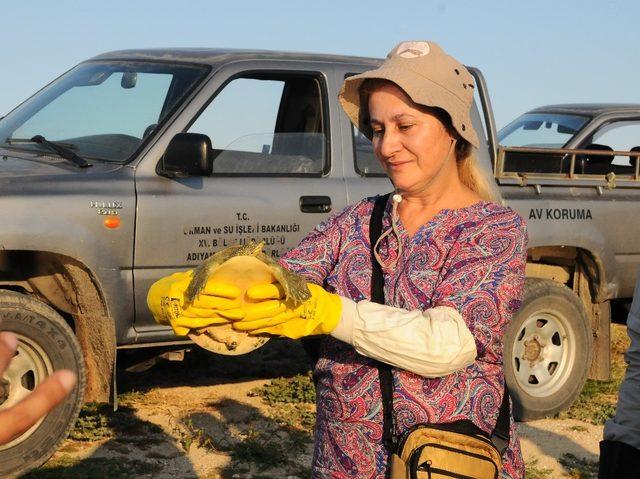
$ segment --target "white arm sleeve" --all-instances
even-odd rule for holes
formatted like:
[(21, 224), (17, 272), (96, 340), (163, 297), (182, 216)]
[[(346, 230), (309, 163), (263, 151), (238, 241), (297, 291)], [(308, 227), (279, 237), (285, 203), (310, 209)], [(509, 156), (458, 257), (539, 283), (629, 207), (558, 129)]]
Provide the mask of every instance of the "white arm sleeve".
[(416, 310), (410, 311), (366, 301), (355, 302), (347, 298), (342, 297), (343, 308), (341, 321), (331, 335), (335, 338), (352, 345), (360, 354), (426, 377), (438, 377), (446, 375), (468, 366), (474, 362), (477, 355), (476, 345), (473, 337), (459, 312), (453, 308), (444, 306), (431, 308), (425, 311)]

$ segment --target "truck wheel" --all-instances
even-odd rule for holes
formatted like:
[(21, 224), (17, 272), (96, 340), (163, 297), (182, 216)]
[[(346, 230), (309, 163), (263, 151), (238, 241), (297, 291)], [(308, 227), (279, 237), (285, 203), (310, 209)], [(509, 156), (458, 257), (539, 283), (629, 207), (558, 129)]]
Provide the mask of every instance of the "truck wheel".
[(592, 337), (588, 315), (579, 297), (564, 285), (550, 280), (538, 279), (526, 279), (522, 306), (514, 316), (505, 336), (504, 353), (505, 375), (514, 403), (514, 417), (523, 421), (551, 416), (569, 407), (579, 395), (586, 380), (590, 364)]
[(0, 477), (12, 477), (23, 473), (44, 463), (55, 451), (67, 436), (74, 424), (82, 405), (86, 380), (86, 373), (81, 349), (72, 330), (58, 313), (45, 304), (26, 295), (10, 291), (0, 291), (0, 330), (15, 332), (19, 341), (16, 354), (0, 381), (0, 409), (4, 409), (13, 405), (32, 391), (46, 376), (59, 369), (71, 369), (77, 374), (78, 380), (76, 387), (62, 404), (20, 436), (9, 443), (0, 446)]

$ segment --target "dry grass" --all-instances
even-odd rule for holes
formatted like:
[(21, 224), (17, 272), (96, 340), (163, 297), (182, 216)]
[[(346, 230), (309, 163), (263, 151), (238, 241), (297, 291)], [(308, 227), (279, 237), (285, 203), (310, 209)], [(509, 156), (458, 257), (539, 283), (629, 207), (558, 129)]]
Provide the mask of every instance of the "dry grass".
[(602, 425), (608, 419), (615, 415), (616, 406), (618, 395), (618, 390), (623, 379), (626, 368), (623, 355), (629, 345), (629, 339), (624, 325), (612, 324), (612, 354), (611, 381), (601, 381), (587, 380), (582, 392), (571, 408), (557, 416), (561, 419), (569, 418), (582, 420), (597, 425)]
[(559, 460), (560, 464), (569, 472), (564, 476), (573, 479), (596, 479), (598, 475), (598, 462), (590, 461), (574, 456), (573, 454), (567, 453), (562, 456)]
[(299, 374), (289, 378), (279, 378), (271, 381), (261, 388), (257, 388), (251, 393), (262, 398), (265, 403), (272, 406), (276, 404), (294, 404), (307, 403), (311, 404), (315, 403), (315, 390), (310, 371), (306, 374)]
[(43, 467), (22, 476), (23, 479), (85, 479), (106, 478), (135, 479), (152, 478), (160, 470), (161, 466), (136, 460), (124, 460), (120, 458), (90, 458), (80, 459), (67, 455), (60, 455), (47, 462)]
[(538, 459), (534, 459), (525, 463), (525, 479), (548, 479), (553, 471), (551, 469), (540, 467), (538, 464)]

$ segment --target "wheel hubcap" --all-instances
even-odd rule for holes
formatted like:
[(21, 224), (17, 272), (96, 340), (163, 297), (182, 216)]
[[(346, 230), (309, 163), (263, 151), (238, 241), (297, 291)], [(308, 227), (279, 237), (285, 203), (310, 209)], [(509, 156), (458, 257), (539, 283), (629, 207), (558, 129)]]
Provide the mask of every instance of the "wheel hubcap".
[(558, 391), (563, 386), (571, 372), (576, 355), (575, 339), (565, 317), (555, 311), (538, 311), (525, 320), (519, 330), (514, 345), (512, 359), (516, 379), (519, 385), (530, 395), (540, 397), (545, 397)]
[[(53, 367), (48, 356), (40, 346), (27, 337), (17, 334), (18, 342), (16, 353), (0, 381), (0, 410), (8, 408), (14, 405), (33, 391), (37, 385), (41, 383), (45, 377), (53, 372)], [(44, 419), (41, 419), (23, 434), (7, 444), (0, 446), (0, 451), (12, 447), (28, 438), (37, 428)]]
[(541, 351), (542, 347), (535, 337), (534, 339), (530, 340), (524, 340), (524, 352), (523, 359), (530, 361), (537, 361), (540, 356)]

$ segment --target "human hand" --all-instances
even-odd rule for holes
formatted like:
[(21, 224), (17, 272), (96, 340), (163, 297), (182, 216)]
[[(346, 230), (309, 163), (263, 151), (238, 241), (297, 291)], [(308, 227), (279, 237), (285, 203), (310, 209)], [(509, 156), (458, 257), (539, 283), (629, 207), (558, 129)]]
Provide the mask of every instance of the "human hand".
[[(71, 370), (59, 370), (47, 377), (28, 395), (12, 406), (0, 411), (0, 445), (8, 443), (25, 432), (39, 420), (60, 404), (73, 389), (76, 383), (76, 376)], [(14, 333), (0, 332), (0, 377), (4, 373), (14, 356), (18, 342)]]
[(294, 339), (312, 335), (327, 334), (334, 330), (340, 320), (342, 312), (342, 301), (340, 296), (328, 292), (318, 285), (307, 283), (312, 297), (296, 306), (284, 298), (284, 292), (280, 285), (273, 283), (250, 287), (247, 291), (246, 297), (258, 303), (245, 306), (245, 317), (232, 325), (234, 329), (252, 334), (268, 334), (284, 336)]
[(239, 298), (241, 292), (239, 288), (230, 284), (208, 281), (202, 291), (189, 307), (183, 309), (185, 292), (191, 282), (193, 270), (178, 272), (160, 279), (151, 286), (147, 296), (147, 304), (155, 319), (158, 323), (171, 325), (177, 335), (185, 336), (192, 330), (219, 324), (224, 324), (242, 319), (244, 315)]

